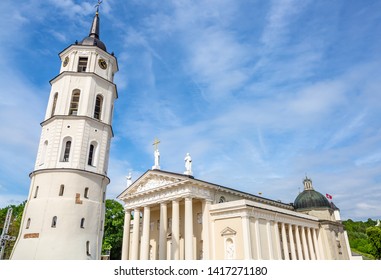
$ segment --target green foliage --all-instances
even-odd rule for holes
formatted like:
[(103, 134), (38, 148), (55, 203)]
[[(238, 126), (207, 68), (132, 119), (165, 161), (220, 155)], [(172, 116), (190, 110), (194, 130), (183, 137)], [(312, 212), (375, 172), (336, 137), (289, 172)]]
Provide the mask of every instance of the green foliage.
[[(13, 236), (17, 238), (18, 236), (19, 230), (24, 209), (26, 201), (24, 201), (24, 202), (16, 206), (17, 205), (10, 205), (4, 208), (0, 209), (0, 235), (3, 230), (5, 220), (7, 212), (9, 207), (13, 208), (13, 209), (10, 226), (9, 225), (8, 235)], [(7, 241), (6, 246), (4, 253), (4, 259), (9, 259), (11, 253), (14, 245), (16, 241)]]
[[(377, 250), (374, 242), (378, 242), (377, 241), (377, 234), (372, 241), (369, 235), (367, 230), (370, 228), (375, 228), (376, 222), (369, 218), (366, 222), (359, 221), (355, 221), (348, 219), (347, 221), (343, 221), (344, 226), (348, 234), (349, 242), (350, 246), (352, 250), (365, 256), (369, 256), (370, 254), (374, 258), (380, 258), (377, 255)], [(380, 235), (378, 240), (381, 244), (381, 237)], [(368, 258), (370, 257), (365, 257)]]
[(114, 200), (108, 199), (106, 201), (105, 219), (104, 232), (104, 236), (103, 240), (102, 249), (103, 254), (110, 250), (110, 259), (114, 260), (118, 259), (119, 261), (121, 258), (122, 245), (123, 237), (124, 213), (123, 206), (118, 202)]
[(368, 237), (370, 244), (372, 245), (371, 248), (372, 255), (375, 256), (376, 259), (381, 259), (381, 228), (379, 227), (373, 226), (368, 228), (367, 227), (366, 233)]

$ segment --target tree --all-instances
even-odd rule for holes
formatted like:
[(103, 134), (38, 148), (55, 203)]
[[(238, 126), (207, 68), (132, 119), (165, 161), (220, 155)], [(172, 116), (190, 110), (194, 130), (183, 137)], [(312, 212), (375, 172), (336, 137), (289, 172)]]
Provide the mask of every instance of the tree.
[(123, 206), (115, 200), (107, 199), (106, 201), (105, 220), (104, 231), (104, 235), (102, 247), (102, 252), (105, 253), (110, 250), (110, 259), (114, 260), (118, 259), (119, 261), (121, 258), (122, 245), (123, 237), (124, 213)]
[(372, 246), (371, 251), (372, 251), (372, 255), (377, 259), (381, 259), (381, 228), (379, 227), (373, 226), (368, 228), (367, 227), (366, 233)]
[[(7, 211), (8, 211), (8, 208), (13, 208), (10, 226), (9, 225), (8, 235), (11, 236), (18, 237), (22, 216), (24, 209), (26, 201), (24, 201), (24, 202), (16, 206), (17, 205), (10, 205), (4, 208), (0, 209), (0, 235), (3, 229)], [(4, 259), (9, 259), (11, 252), (12, 252), (15, 241), (7, 241), (7, 245), (5, 249), (4, 255)]]

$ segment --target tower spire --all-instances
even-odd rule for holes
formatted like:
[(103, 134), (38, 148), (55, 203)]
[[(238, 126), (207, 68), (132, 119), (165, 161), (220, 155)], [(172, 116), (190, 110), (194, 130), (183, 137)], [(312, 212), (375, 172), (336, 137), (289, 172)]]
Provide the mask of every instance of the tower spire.
[(94, 38), (99, 39), (99, 26), (100, 22), (99, 17), (99, 7), (103, 1), (100, 1), (98, 0), (98, 2), (95, 6), (96, 8), (96, 12), (94, 17), (93, 20), (89, 35), (89, 37), (93, 37)]
[(107, 51), (106, 48), (105, 44), (100, 40), (100, 25), (99, 12), (99, 8), (101, 4), (103, 1), (98, 0), (98, 3), (94, 6), (96, 7), (96, 11), (93, 20), (90, 30), (89, 35), (82, 40), (79, 44), (80, 45), (92, 46), (96, 46), (100, 48), (105, 51)]

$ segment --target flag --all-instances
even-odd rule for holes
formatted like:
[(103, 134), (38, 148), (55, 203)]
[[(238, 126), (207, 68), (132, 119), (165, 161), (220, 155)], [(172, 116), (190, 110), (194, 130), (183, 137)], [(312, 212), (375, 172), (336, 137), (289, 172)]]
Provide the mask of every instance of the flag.
[(326, 193), (326, 198), (331, 200), (332, 198), (332, 196), (331, 195)]

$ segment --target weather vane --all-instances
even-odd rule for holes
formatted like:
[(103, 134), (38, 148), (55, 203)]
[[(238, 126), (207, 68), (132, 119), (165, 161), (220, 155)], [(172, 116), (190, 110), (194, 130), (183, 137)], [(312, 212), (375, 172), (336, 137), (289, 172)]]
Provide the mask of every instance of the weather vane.
[(99, 8), (103, 1), (104, 0), (98, 0), (98, 2), (94, 7), (98, 8), (97, 9), (96, 12), (98, 13), (99, 12)]

